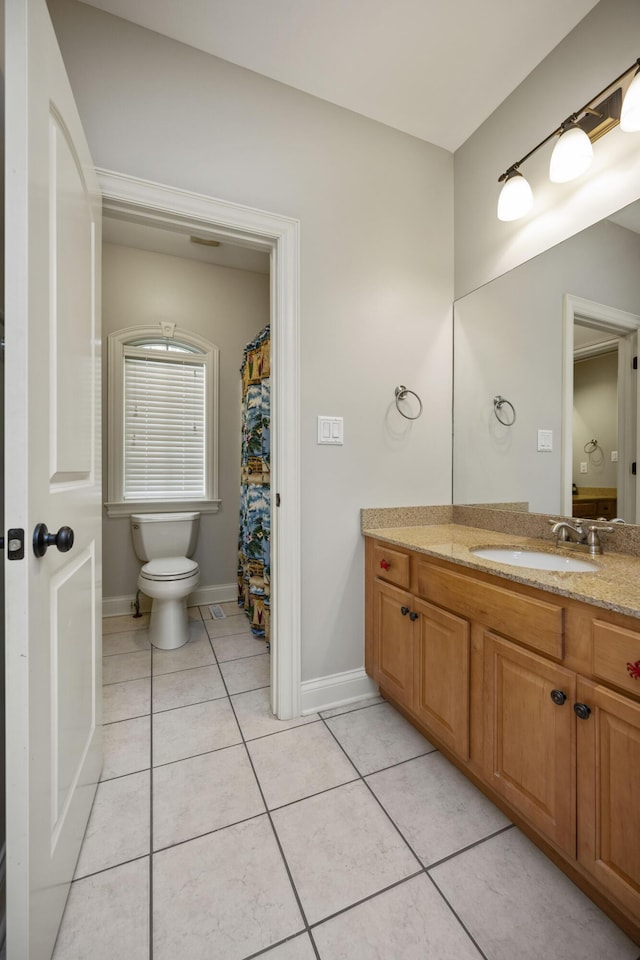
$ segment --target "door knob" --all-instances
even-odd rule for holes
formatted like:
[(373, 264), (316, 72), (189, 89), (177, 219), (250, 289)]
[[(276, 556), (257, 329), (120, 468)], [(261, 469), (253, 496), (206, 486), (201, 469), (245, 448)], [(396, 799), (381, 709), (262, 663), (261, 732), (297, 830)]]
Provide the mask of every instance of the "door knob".
[(62, 526), (56, 534), (49, 533), (47, 526), (43, 523), (38, 523), (34, 529), (33, 540), (33, 548), (35, 556), (39, 558), (43, 557), (49, 546), (56, 546), (60, 552), (67, 552), (72, 548), (74, 541), (74, 532), (69, 526)]

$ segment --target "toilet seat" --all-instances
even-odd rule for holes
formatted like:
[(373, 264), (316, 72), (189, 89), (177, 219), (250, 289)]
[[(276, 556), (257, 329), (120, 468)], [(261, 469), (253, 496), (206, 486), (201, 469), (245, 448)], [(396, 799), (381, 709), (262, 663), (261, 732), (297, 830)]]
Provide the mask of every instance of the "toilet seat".
[(140, 577), (146, 580), (153, 581), (174, 581), (186, 579), (197, 573), (199, 568), (197, 562), (185, 557), (166, 557), (152, 560), (145, 564), (140, 571)]

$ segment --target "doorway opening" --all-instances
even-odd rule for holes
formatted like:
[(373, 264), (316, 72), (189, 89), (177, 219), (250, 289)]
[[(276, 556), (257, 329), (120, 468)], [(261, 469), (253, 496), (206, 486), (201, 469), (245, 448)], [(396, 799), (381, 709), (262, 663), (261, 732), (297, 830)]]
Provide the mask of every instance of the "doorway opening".
[(562, 511), (565, 515), (595, 519), (620, 519), (630, 523), (638, 522), (640, 503), (635, 465), (637, 458), (640, 396), (634, 360), (637, 356), (640, 316), (581, 298), (565, 295), (564, 312), (564, 359)]
[(228, 247), (244, 250), (247, 257), (265, 255), (269, 258), (272, 386), (271, 437), (271, 486), (273, 493), (271, 509), (272, 552), (271, 567), (271, 710), (281, 719), (292, 719), (300, 713), (300, 587), (298, 397), (299, 310), (298, 305), (298, 221), (110, 172), (97, 170), (103, 196), (103, 214), (108, 219), (183, 236), (196, 235), (204, 241), (222, 242)]

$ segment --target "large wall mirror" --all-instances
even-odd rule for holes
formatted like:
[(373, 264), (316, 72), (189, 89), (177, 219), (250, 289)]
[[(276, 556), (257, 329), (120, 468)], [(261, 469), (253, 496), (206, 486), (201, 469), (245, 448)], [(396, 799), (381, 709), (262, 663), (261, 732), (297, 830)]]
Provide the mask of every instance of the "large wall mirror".
[(454, 307), (454, 386), (453, 503), (525, 504), (533, 512), (612, 519), (617, 516), (630, 523), (640, 522), (640, 495), (632, 464), (640, 459), (637, 372), (633, 370), (640, 325), (640, 200), (458, 300)]

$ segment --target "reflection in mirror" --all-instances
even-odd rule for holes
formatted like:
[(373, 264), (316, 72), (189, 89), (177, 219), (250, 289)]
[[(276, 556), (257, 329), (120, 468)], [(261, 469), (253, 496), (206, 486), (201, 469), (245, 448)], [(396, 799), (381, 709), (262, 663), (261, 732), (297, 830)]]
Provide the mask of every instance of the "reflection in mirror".
[[(626, 522), (636, 522), (636, 477), (632, 473), (636, 441), (638, 400), (631, 370), (640, 319), (640, 201), (456, 301), (454, 312), (454, 444), (453, 503), (527, 503), (533, 512), (605, 517), (623, 516)], [(513, 404), (517, 419), (511, 427), (500, 423), (495, 415), (494, 399), (499, 395)], [(573, 500), (573, 484), (579, 492)]]

